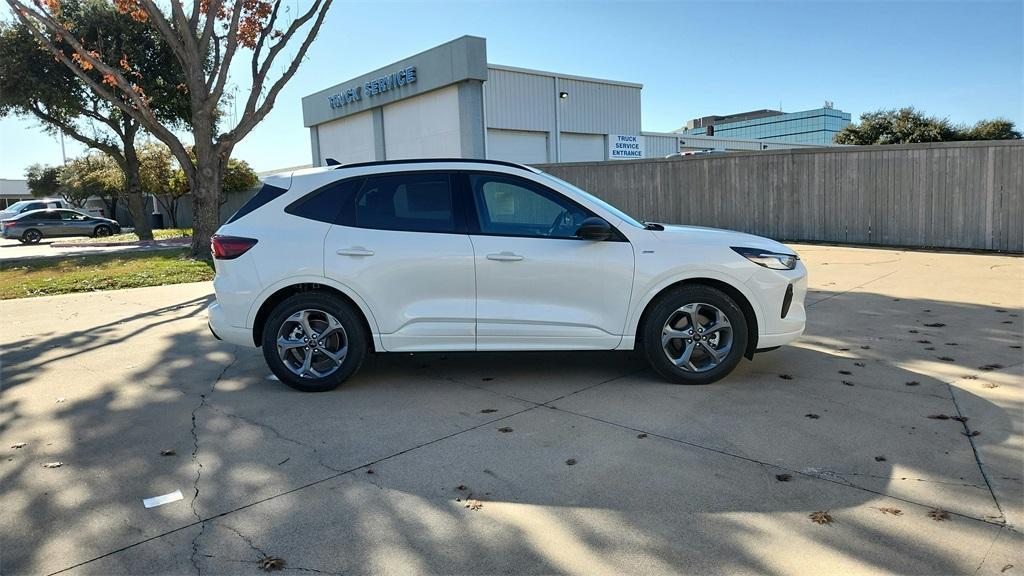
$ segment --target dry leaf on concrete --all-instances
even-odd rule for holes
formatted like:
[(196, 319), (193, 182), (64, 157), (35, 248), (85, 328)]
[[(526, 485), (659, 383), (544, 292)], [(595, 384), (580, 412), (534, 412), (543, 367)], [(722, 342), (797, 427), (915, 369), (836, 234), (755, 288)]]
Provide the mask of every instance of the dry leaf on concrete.
[(285, 565), (285, 561), (281, 558), (270, 556), (265, 556), (259, 560), (258, 564), (260, 569), (268, 572), (273, 571), (282, 570)]
[(41, 465), (45, 468), (58, 468), (62, 466), (64, 464), (61, 462), (58, 461), (54, 462), (49, 462)]
[(929, 517), (936, 521), (942, 521), (948, 519), (949, 517), (947, 512), (941, 509), (936, 508), (929, 511), (928, 514)]
[(809, 517), (811, 521), (817, 524), (830, 524), (833, 520), (828, 511), (817, 511), (810, 514)]

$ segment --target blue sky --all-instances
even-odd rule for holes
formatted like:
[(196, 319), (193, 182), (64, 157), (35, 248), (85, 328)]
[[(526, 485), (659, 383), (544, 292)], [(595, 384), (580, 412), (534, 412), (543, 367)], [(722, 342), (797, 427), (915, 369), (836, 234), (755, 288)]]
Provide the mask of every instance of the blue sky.
[[(642, 83), (642, 129), (669, 132), (694, 117), (776, 107), (794, 111), (819, 107), (826, 99), (855, 116), (879, 108), (911, 105), (959, 123), (1000, 116), (1024, 126), (1024, 2), (947, 2), (588, 2), (336, 2), (299, 73), (282, 93), (273, 112), (236, 149), (235, 154), (260, 171), (310, 162), (309, 134), (302, 124), (300, 97), (465, 34), (487, 37), (489, 62)], [(8, 118), (0, 121), (0, 178), (20, 178), (29, 163), (60, 163), (60, 144), (31, 121)], [(82, 149), (68, 141), (69, 157)]]

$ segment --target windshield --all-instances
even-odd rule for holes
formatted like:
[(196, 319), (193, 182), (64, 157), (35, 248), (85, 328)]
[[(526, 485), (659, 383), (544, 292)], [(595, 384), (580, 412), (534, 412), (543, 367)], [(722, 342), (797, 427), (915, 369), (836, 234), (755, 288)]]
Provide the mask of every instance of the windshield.
[(537, 170), (539, 174), (555, 182), (567, 187), (591, 201), (597, 204), (623, 221), (632, 226), (639, 228), (644, 228), (644, 224), (641, 223), (617, 208), (572, 184), (543, 171)]

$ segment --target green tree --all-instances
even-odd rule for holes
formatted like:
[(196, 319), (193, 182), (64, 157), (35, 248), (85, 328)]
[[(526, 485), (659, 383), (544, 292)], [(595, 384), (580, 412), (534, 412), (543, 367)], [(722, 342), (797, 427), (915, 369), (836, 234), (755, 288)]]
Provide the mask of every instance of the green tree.
[(100, 152), (91, 152), (68, 162), (60, 172), (60, 184), (64, 197), (70, 202), (77, 205), (83, 205), (86, 200), (92, 197), (99, 197), (104, 203), (108, 217), (115, 218), (119, 199), (124, 193), (124, 172), (110, 156)]
[[(64, 3), (71, 0), (7, 0), (15, 15), (58, 60), (91, 88), (92, 92), (118, 108), (169, 147), (181, 165), (193, 196), (193, 256), (207, 257), (210, 237), (218, 226), (221, 188), (233, 149), (269, 113), (286, 83), (293, 77), (321, 27), (333, 0), (310, 0), (308, 9), (291, 11), (292, 4), (276, 0), (196, 0), (187, 3), (182, 0), (113, 0), (123, 20), (146, 24), (172, 51), (183, 80), (178, 86), (190, 99), (190, 132), (186, 139), (156, 113), (150, 92), (138, 82), (155, 80), (156, 76), (120, 66), (118, 60), (100, 51), (95, 42), (82, 38), (77, 27), (65, 17)], [(236, 73), (243, 96), (237, 104), (240, 112), (233, 126), (224, 126), (220, 109), (228, 94), (232, 69)], [(194, 144), (194, 157), (189, 156), (187, 149), (189, 141)]]
[[(26, 169), (25, 174), (27, 180), (27, 184), (31, 194), (36, 197), (43, 198), (53, 197), (61, 194), (62, 190), (60, 184), (61, 167), (33, 164)], [(75, 204), (77, 207), (81, 204)]]
[(1013, 140), (1022, 138), (1022, 133), (1015, 130), (1015, 126), (1013, 122), (1005, 119), (984, 120), (980, 121), (970, 128), (963, 129), (963, 140)]
[[(61, 58), (81, 62), (79, 72), (92, 81), (105, 82), (104, 75), (81, 59), (80, 55), (66, 43), (53, 44), (59, 52), (58, 57), (42, 46), (36, 32), (24, 23), (0, 23), (0, 83), (4, 88), (0, 93), (0, 115), (34, 116), (50, 132), (61, 131), (76, 140), (111, 157), (124, 173), (124, 196), (140, 238), (152, 238), (140, 180), (140, 164), (136, 148), (136, 141), (143, 124), (119, 107), (130, 101), (120, 94), (117, 103), (109, 102), (92, 91), (88, 82), (62, 63)], [(182, 74), (171, 50), (148, 24), (123, 17), (110, 3), (100, 0), (68, 0), (60, 4), (62, 19), (81, 41), (89, 44), (95, 56), (115, 63), (122, 72), (131, 78), (136, 90), (146, 95), (148, 105), (155, 117), (170, 126), (183, 127), (190, 111), (187, 94), (178, 89)]]
[(948, 119), (929, 116), (911, 106), (899, 109), (881, 110), (861, 114), (860, 124), (851, 124), (835, 135), (834, 142), (838, 144), (865, 145), (957, 141), (972, 140), (1019, 139), (1021, 134), (1013, 130), (1015, 124), (1006, 120), (984, 120), (969, 128), (951, 124)]

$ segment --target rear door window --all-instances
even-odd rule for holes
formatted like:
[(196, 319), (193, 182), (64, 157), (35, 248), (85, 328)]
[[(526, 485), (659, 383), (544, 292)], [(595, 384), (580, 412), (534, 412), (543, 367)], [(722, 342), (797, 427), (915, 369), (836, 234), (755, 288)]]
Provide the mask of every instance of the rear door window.
[(355, 198), (353, 226), (374, 229), (419, 232), (452, 233), (457, 231), (455, 203), (450, 174), (440, 172), (401, 173), (369, 177)]

